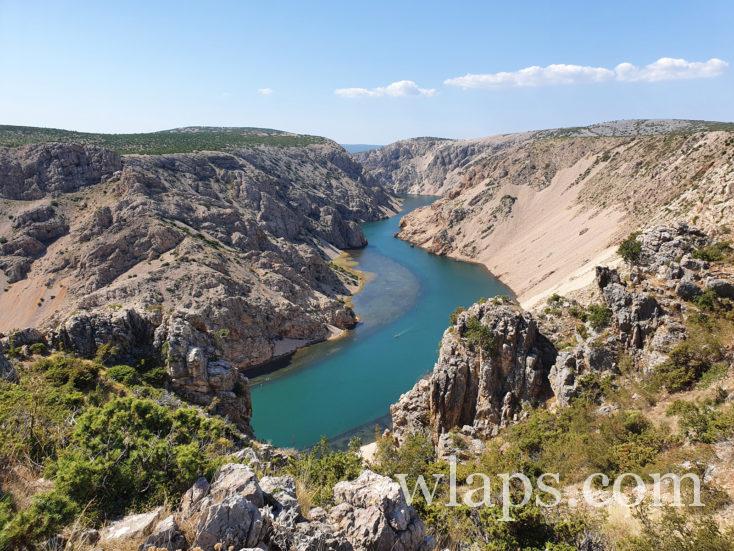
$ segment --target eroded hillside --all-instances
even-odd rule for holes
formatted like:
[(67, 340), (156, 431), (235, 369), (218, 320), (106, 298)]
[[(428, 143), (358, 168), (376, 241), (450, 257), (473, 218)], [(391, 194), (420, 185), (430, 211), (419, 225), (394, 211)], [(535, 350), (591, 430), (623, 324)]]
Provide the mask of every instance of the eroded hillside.
[(399, 237), (439, 254), (483, 263), (515, 291), (523, 304), (531, 305), (554, 291), (564, 292), (590, 284), (593, 278), (593, 266), (613, 258), (613, 245), (632, 229), (654, 223), (681, 220), (693, 222), (714, 234), (731, 222), (734, 175), (734, 133), (725, 125), (683, 121), (624, 121), (576, 129), (551, 130), (466, 141), (408, 140), (363, 155), (363, 160), (376, 178), (399, 192), (442, 194), (441, 200), (404, 218)]
[[(173, 383), (187, 398), (206, 403), (214, 396), (227, 400), (238, 384), (237, 372), (309, 343), (322, 340), (354, 325), (356, 318), (344, 299), (356, 285), (356, 276), (332, 264), (340, 249), (363, 247), (366, 243), (358, 222), (383, 217), (392, 209), (391, 198), (364, 176), (361, 168), (337, 145), (329, 142), (301, 147), (260, 146), (223, 152), (205, 152), (151, 156), (122, 156), (94, 145), (42, 144), (0, 149), (1, 244), (0, 331), (7, 333), (37, 327), (54, 346), (89, 357), (106, 350), (110, 361), (162, 354)], [(235, 409), (247, 417), (246, 406), (240, 403)]]

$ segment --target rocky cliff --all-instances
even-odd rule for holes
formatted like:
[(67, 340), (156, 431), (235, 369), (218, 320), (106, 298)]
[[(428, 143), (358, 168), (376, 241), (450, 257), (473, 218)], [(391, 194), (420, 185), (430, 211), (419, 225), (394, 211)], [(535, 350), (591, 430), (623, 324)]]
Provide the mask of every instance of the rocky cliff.
[(110, 361), (133, 361), (149, 355), (162, 355), (173, 385), (194, 402), (238, 402), (238, 408), (222, 407), (243, 423), (250, 415), (240, 396), (240, 372), (300, 346), (324, 339), (355, 324), (355, 315), (343, 300), (355, 283), (353, 276), (330, 263), (340, 250), (365, 246), (366, 242), (358, 222), (384, 217), (392, 207), (391, 200), (336, 143), (324, 142), (301, 147), (256, 146), (220, 152), (199, 152), (153, 156), (119, 155), (97, 146), (51, 143), (0, 149), (0, 331), (8, 334), (27, 327), (41, 327), (52, 346), (87, 356), (104, 353)]
[(538, 405), (551, 396), (548, 374), (555, 361), (556, 351), (550, 342), (539, 332), (534, 318), (502, 300), (495, 299), (475, 305), (458, 315), (443, 337), (437, 362), (432, 373), (400, 398), (399, 402), (391, 407), (393, 431), (398, 437), (417, 432), (429, 432), (436, 442), (443, 434), (460, 427), (473, 435), (487, 437), (495, 435), (499, 429), (516, 420), (526, 405)]
[[(711, 247), (713, 241), (700, 229), (680, 223), (669, 226), (652, 226), (636, 237), (640, 251), (635, 266), (623, 278), (618, 270), (605, 266), (596, 266), (594, 284), (586, 293), (586, 304), (555, 295), (547, 304), (528, 312), (500, 297), (479, 303), (454, 316), (442, 339), (437, 361), (432, 371), (391, 407), (392, 432), (399, 442), (414, 433), (429, 435), (440, 450), (448, 447), (448, 433), (458, 432), (470, 438), (482, 440), (496, 435), (500, 429), (521, 419), (530, 411), (522, 406), (538, 406), (550, 400), (562, 407), (578, 396), (591, 377), (620, 375), (619, 358), (628, 357), (627, 371), (650, 374), (667, 361), (675, 347), (689, 336), (685, 318), (697, 309), (695, 300), (708, 292), (708, 301), (730, 301), (734, 296), (734, 269), (695, 258), (692, 253)], [(722, 361), (721, 353), (711, 351), (706, 362)]]
[(734, 156), (734, 134), (729, 126), (693, 121), (619, 121), (589, 127), (541, 131), (462, 141), (427, 139), (407, 140), (358, 156), (378, 181), (399, 192), (441, 194), (439, 201), (404, 217), (399, 237), (436, 253), (482, 263), (514, 290), (524, 305), (534, 304), (552, 292), (566, 292), (593, 282), (594, 266), (613, 258), (613, 244), (630, 230), (650, 224), (686, 220), (712, 232), (731, 222), (734, 203), (732, 160)]

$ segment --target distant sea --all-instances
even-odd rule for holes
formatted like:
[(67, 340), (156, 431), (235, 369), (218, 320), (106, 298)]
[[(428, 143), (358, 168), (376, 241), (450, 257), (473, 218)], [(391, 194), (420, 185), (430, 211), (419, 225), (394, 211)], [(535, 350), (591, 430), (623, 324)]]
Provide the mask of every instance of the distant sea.
[(358, 153), (368, 151), (382, 147), (382, 145), (366, 144), (340, 144), (350, 153)]

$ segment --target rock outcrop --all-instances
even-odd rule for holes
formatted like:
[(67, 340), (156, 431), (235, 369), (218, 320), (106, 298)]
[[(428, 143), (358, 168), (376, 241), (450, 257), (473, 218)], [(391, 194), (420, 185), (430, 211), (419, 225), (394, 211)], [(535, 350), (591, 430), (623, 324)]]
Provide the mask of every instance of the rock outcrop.
[(122, 161), (118, 154), (98, 146), (73, 144), (47, 143), (14, 148), (0, 147), (0, 198), (20, 200), (37, 200), (52, 194), (69, 193), (94, 185), (111, 176), (122, 168)]
[[(112, 541), (109, 534), (117, 534), (116, 540), (129, 539), (133, 531), (144, 540), (140, 551), (184, 549), (199, 547), (204, 550), (256, 548), (285, 551), (429, 551), (433, 544), (415, 510), (407, 504), (399, 485), (388, 478), (365, 470), (355, 481), (338, 483), (333, 490), (337, 504), (328, 511), (314, 508), (307, 518), (303, 515), (297, 498), (295, 480), (289, 476), (269, 476), (260, 480), (249, 467), (239, 464), (228, 464), (221, 467), (210, 484), (205, 478), (200, 479), (184, 494), (179, 507), (173, 514), (160, 520), (161, 510), (125, 518), (111, 525), (105, 532), (102, 541)], [(190, 527), (185, 532), (181, 526)]]
[(593, 334), (571, 349), (560, 352), (557, 360), (550, 374), (551, 385), (559, 403), (563, 406), (578, 394), (579, 384), (584, 376), (595, 373), (609, 375), (618, 373), (617, 362), (622, 353), (643, 371), (649, 372), (666, 360), (673, 347), (686, 338), (686, 328), (681, 315), (687, 301), (692, 301), (708, 289), (725, 299), (731, 282), (721, 274), (711, 274), (708, 263), (692, 257), (694, 251), (711, 243), (710, 238), (701, 230), (684, 223), (677, 223), (669, 226), (660, 225), (645, 229), (635, 238), (640, 244), (639, 258), (631, 268), (628, 281), (624, 281), (617, 269), (600, 266), (596, 268), (596, 286), (611, 315), (611, 327), (602, 335)]
[(354, 549), (363, 549), (373, 551), (398, 551), (427, 550), (433, 547), (433, 540), (426, 535), (424, 525), (413, 508), (407, 504), (398, 483), (391, 479), (366, 470), (354, 481), (338, 483), (333, 490), (337, 504), (329, 514), (329, 519), (336, 531), (344, 535)]
[(0, 380), (11, 382), (16, 382), (18, 378), (16, 371), (9, 361), (6, 359), (1, 350), (0, 351)]
[(437, 363), (429, 376), (420, 381), (391, 408), (393, 432), (399, 440), (408, 434), (418, 432), (431, 435), (435, 444), (443, 434), (453, 430), (458, 430), (486, 437), (493, 436), (502, 427), (518, 419), (524, 404), (537, 405), (551, 396), (551, 389), (548, 379), (549, 372), (556, 359), (556, 351), (550, 342), (540, 333), (532, 316), (503, 301), (491, 300), (481, 304), (476, 304), (458, 316), (456, 322), (444, 333)]

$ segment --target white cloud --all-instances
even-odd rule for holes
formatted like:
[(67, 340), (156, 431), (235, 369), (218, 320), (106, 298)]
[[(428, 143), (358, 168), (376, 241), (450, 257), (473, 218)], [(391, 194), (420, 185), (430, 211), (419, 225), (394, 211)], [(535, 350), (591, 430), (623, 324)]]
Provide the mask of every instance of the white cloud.
[(615, 71), (618, 80), (625, 81), (636, 81), (655, 82), (667, 80), (685, 79), (708, 78), (719, 76), (727, 69), (728, 63), (720, 59), (712, 58), (704, 62), (689, 62), (684, 59), (660, 58), (655, 62), (640, 68), (629, 63), (622, 63), (616, 66)]
[(546, 67), (532, 66), (513, 72), (503, 72), (488, 74), (471, 74), (446, 80), (443, 84), (465, 88), (527, 87), (557, 84), (570, 84), (588, 82), (600, 82), (614, 78), (614, 72), (606, 68), (563, 64), (554, 64)]
[(335, 94), (344, 97), (354, 98), (359, 97), (380, 97), (387, 96), (396, 97), (419, 96), (425, 96), (429, 97), (435, 95), (436, 89), (430, 89), (420, 88), (414, 81), (406, 80), (400, 80), (383, 87), (369, 88), (340, 88), (335, 90)]
[(503, 87), (534, 87), (548, 85), (561, 85), (606, 82), (611, 80), (630, 82), (640, 81), (651, 82), (680, 79), (708, 78), (718, 76), (728, 67), (728, 63), (715, 57), (705, 62), (690, 62), (683, 59), (662, 58), (653, 63), (641, 68), (629, 63), (621, 63), (613, 69), (587, 66), (563, 64), (555, 64), (544, 67), (534, 66), (511, 72), (504, 72), (485, 74), (471, 74), (445, 80), (444, 84), (465, 89), (489, 89)]
[(275, 90), (265, 87), (267, 88), (261, 88), (257, 90), (258, 94), (264, 96), (269, 96), (273, 94)]

